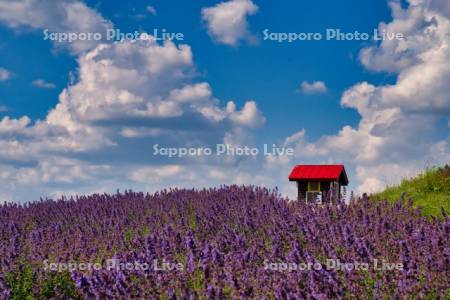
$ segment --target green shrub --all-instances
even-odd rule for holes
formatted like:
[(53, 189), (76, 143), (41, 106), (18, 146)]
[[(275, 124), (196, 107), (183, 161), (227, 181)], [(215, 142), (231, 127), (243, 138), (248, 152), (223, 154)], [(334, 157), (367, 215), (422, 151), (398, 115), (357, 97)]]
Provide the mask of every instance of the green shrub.
[(400, 185), (389, 187), (383, 192), (373, 195), (375, 199), (387, 199), (393, 202), (403, 196), (407, 199), (412, 198), (414, 205), (422, 208), (425, 215), (442, 216), (441, 207), (445, 210), (447, 214), (450, 212), (450, 166), (447, 165), (439, 168), (430, 168), (416, 177), (402, 180)]

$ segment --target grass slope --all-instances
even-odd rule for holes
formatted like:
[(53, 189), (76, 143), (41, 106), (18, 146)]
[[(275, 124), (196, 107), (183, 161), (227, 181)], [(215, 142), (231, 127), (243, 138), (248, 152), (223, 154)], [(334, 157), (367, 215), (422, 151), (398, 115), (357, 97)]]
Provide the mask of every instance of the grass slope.
[(414, 205), (422, 207), (425, 215), (441, 216), (441, 206), (449, 215), (450, 209), (450, 166), (446, 165), (445, 167), (437, 168), (431, 168), (414, 178), (406, 179), (402, 180), (400, 185), (389, 187), (384, 191), (375, 195), (375, 198), (382, 199), (387, 199), (391, 201), (395, 201), (404, 194), (406, 198), (412, 198)]

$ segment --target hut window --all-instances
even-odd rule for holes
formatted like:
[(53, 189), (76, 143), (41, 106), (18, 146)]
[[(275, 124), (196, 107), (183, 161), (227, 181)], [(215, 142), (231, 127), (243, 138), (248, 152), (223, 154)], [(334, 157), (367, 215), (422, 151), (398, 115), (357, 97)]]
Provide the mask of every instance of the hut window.
[(308, 182), (308, 191), (320, 191), (320, 182)]

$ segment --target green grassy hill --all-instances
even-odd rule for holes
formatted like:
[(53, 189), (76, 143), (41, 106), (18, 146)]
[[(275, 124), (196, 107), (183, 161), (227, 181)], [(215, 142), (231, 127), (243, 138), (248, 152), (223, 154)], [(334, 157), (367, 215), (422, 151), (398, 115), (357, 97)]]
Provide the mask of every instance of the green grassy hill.
[(391, 201), (394, 201), (399, 199), (404, 192), (405, 194), (405, 198), (412, 198), (415, 206), (422, 206), (424, 215), (442, 216), (441, 211), (442, 206), (449, 215), (450, 213), (450, 166), (446, 165), (445, 167), (428, 169), (424, 173), (420, 174), (416, 177), (408, 179), (404, 179), (400, 185), (389, 187), (383, 192), (373, 195), (377, 199), (387, 199)]

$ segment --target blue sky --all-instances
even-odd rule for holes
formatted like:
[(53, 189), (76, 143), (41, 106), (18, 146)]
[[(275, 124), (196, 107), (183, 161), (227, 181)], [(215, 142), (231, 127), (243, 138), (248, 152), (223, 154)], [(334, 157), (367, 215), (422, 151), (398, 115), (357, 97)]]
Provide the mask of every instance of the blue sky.
[[(313, 139), (325, 134), (331, 134), (344, 125), (357, 125), (359, 115), (350, 109), (342, 109), (339, 103), (342, 92), (356, 82), (365, 80), (378, 83), (393, 79), (387, 74), (380, 74), (366, 71), (357, 59), (359, 51), (367, 42), (356, 41), (340, 42), (300, 42), (292, 44), (281, 44), (261, 40), (258, 45), (243, 44), (233, 47), (217, 44), (209, 37), (201, 20), (201, 8), (211, 5), (212, 1), (199, 1), (194, 4), (183, 1), (162, 1), (154, 3), (139, 1), (128, 3), (105, 1), (85, 1), (89, 6), (95, 8), (123, 32), (138, 30), (149, 31), (164, 28), (171, 32), (182, 32), (185, 36), (185, 42), (191, 45), (199, 72), (211, 85), (218, 98), (226, 100), (231, 99), (243, 104), (246, 99), (256, 99), (269, 121), (263, 132), (268, 142), (284, 137), (305, 126)], [(59, 92), (68, 85), (70, 72), (76, 72), (76, 58), (65, 51), (55, 51), (51, 42), (42, 40), (42, 31), (23, 30), (15, 32), (2, 25), (0, 32), (3, 41), (0, 50), (3, 66), (16, 74), (9, 83), (1, 85), (0, 96), (3, 104), (13, 109), (7, 114), (16, 117), (26, 114), (32, 118), (44, 118), (48, 110), (56, 105)], [(385, 1), (372, 1), (356, 4), (352, 1), (344, 1), (339, 3), (286, 1), (282, 7), (273, 2), (258, 3), (261, 13), (249, 18), (249, 22), (254, 32), (262, 37), (262, 31), (267, 28), (275, 32), (322, 32), (329, 28), (341, 28), (348, 31), (372, 32), (379, 22), (390, 20), (390, 13)], [(296, 91), (303, 80), (325, 80), (330, 92), (324, 95), (304, 95)], [(38, 78), (43, 78), (57, 85), (55, 89), (38, 89), (29, 83)], [(151, 3), (159, 8), (155, 17), (144, 10)], [(322, 115), (321, 121), (317, 122), (317, 114)], [(139, 18), (139, 13), (146, 16)]]
[[(21, 201), (64, 193), (107, 191), (128, 187), (151, 190), (173, 185), (170, 176), (182, 176), (180, 186), (205, 186), (223, 183), (252, 183), (283, 187), (281, 191), (291, 194), (293, 189), (285, 181), (291, 167), (299, 162), (344, 163), (348, 167), (353, 190), (375, 190), (418, 172), (425, 167), (449, 161), (449, 99), (447, 95), (448, 70), (436, 66), (449, 63), (448, 52), (441, 47), (448, 44), (448, 6), (444, 0), (407, 2), (391, 1), (285, 1), (281, 4), (271, 1), (232, 0), (228, 1), (135, 1), (131, 3), (112, 1), (52, 1), (17, 1), (13, 10), (7, 1), (0, 0), (0, 68), (6, 74), (0, 82), (0, 138), (4, 150), (0, 157), (5, 200)], [(101, 31), (108, 27), (126, 32), (139, 31), (152, 33), (154, 29), (183, 33), (185, 40), (175, 42), (180, 61), (169, 59), (170, 47), (159, 43), (149, 48), (169, 54), (148, 58), (156, 63), (161, 60), (171, 69), (178, 68), (194, 75), (181, 79), (163, 73), (155, 75), (133, 62), (153, 53), (142, 54), (137, 45), (128, 45), (127, 55), (116, 45), (106, 42), (106, 50), (95, 49), (101, 43), (72, 45), (43, 40), (43, 31), (64, 32)], [(194, 141), (195, 145), (208, 145), (229, 140), (232, 135), (234, 144), (259, 146), (266, 143), (295, 147), (295, 157), (224, 160), (170, 159), (151, 156), (151, 146), (156, 143), (182, 146)], [(371, 32), (377, 28), (404, 33), (409, 39), (377, 42), (371, 41), (301, 41), (280, 43), (263, 39), (263, 32), (325, 32), (327, 28), (339, 28), (345, 32)], [(114, 116), (122, 110), (135, 111), (189, 85), (202, 84), (200, 93), (208, 93), (200, 108), (196, 99), (185, 100), (171, 115), (129, 116), (120, 121)], [(113, 82), (102, 78), (97, 59), (86, 59), (96, 51), (95, 56), (109, 59), (118, 69), (105, 70), (124, 75), (123, 84), (107, 87)], [(143, 76), (142, 86), (125, 85), (130, 69)], [(127, 106), (118, 100), (122, 91), (140, 99)], [(302, 90), (301, 84), (311, 85), (315, 82), (322, 84), (324, 89)], [(182, 45), (189, 45), (191, 58), (182, 61)], [(221, 174), (207, 181), (204, 175), (214, 169)], [(81, 115), (82, 106), (91, 109), (92, 116)], [(202, 173), (185, 169), (198, 164)], [(88, 132), (92, 133), (92, 141), (80, 140)], [(218, 114), (212, 117), (203, 112), (212, 109)], [(56, 107), (63, 101), (68, 111)], [(234, 109), (229, 108), (227, 101), (233, 101)], [(227, 21), (234, 14), (237, 22)], [(108, 93), (109, 99), (98, 100)], [(31, 18), (25, 11), (33, 11)]]

